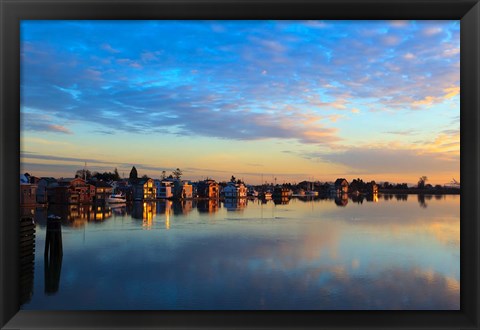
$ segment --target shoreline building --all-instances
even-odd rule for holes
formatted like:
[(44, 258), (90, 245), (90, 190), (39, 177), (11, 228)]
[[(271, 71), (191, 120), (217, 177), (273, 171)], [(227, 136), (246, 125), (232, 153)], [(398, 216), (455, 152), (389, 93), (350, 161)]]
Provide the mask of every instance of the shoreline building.
[(156, 198), (159, 199), (168, 199), (173, 197), (173, 193), (172, 188), (173, 190), (172, 182), (167, 180), (163, 180), (155, 179), (154, 181), (157, 191)]
[(20, 205), (23, 206), (35, 206), (36, 204), (36, 198), (37, 184), (31, 183), (30, 182), (30, 178), (25, 175), (20, 175)]
[(220, 197), (220, 188), (218, 183), (213, 180), (210, 179), (198, 182), (197, 187), (197, 193), (198, 197), (202, 198), (217, 199)]
[(230, 182), (226, 184), (228, 185), (223, 189), (223, 194), (225, 198), (246, 198), (247, 196), (247, 187), (242, 183), (236, 183)]
[(173, 192), (174, 198), (181, 199), (189, 199), (193, 198), (193, 187), (190, 183), (189, 181), (174, 180), (174, 188)]
[(105, 204), (108, 198), (112, 195), (113, 191), (113, 187), (111, 185), (104, 181), (96, 181), (91, 183), (95, 186), (95, 195), (94, 199), (95, 203), (100, 204)]
[(348, 181), (344, 178), (339, 178), (335, 181), (334, 186), (334, 192), (337, 194), (347, 194), (349, 189), (349, 185)]
[(52, 183), (47, 189), (47, 194), (52, 197), (49, 199), (49, 203), (62, 204), (90, 204), (93, 202), (95, 195), (95, 186), (88, 184), (81, 178), (61, 178), (56, 183)]
[(142, 178), (142, 179), (135, 180), (137, 181), (132, 185), (133, 193), (133, 198), (135, 201), (150, 200), (155, 200), (157, 196), (157, 188), (156, 188), (154, 180), (150, 178)]

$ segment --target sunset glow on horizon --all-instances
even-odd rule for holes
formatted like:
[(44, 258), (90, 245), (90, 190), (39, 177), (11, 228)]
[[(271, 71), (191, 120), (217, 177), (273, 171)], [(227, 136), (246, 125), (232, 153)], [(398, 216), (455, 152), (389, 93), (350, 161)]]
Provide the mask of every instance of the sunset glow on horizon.
[(121, 176), (127, 176), (134, 165), (139, 174), (159, 178), (162, 171), (182, 170), (184, 179), (198, 180), (208, 177), (220, 181), (229, 180), (232, 175), (254, 185), (264, 181), (281, 183), (308, 180), (333, 181), (338, 177), (415, 184), (420, 176), (428, 176), (428, 183), (444, 185), (454, 179), (460, 182), (460, 21), (21, 21), (21, 171), (36, 176), (71, 177), (87, 163), (88, 170), (102, 172), (117, 169)]

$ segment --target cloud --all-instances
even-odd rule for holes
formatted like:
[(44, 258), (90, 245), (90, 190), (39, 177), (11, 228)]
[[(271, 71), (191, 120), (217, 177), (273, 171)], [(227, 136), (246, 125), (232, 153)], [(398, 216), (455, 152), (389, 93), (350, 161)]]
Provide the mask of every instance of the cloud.
[(416, 130), (410, 129), (406, 130), (402, 130), (388, 131), (384, 132), (384, 133), (397, 135), (406, 136), (414, 135), (420, 133)]
[(437, 26), (432, 26), (434, 27), (429, 27), (424, 29), (422, 32), (424, 35), (428, 36), (432, 36), (438, 34), (442, 32), (442, 28)]
[(105, 43), (101, 45), (101, 49), (105, 50), (110, 53), (115, 54), (120, 53), (121, 51), (117, 49), (114, 49), (110, 44), (106, 43)]
[(89, 159), (73, 157), (56, 156), (50, 155), (38, 154), (33, 152), (23, 151), (21, 153), (21, 158), (26, 159), (50, 160), (52, 160), (64, 162), (74, 162), (82, 164), (85, 162), (97, 164), (111, 164), (111, 162), (107, 161), (103, 161), (96, 159)]
[[(454, 138), (447, 138), (444, 134), (440, 134), (434, 141), (410, 148), (392, 145), (374, 146), (345, 147), (337, 151), (323, 152), (314, 152), (304, 153), (303, 157), (310, 159), (317, 159), (345, 166), (354, 170), (358, 173), (373, 173), (377, 174), (398, 173), (407, 173), (411, 174), (420, 173), (443, 172), (448, 171), (455, 172), (459, 172), (459, 142)], [(405, 132), (397, 132), (400, 134), (405, 134)]]
[(52, 123), (53, 119), (51, 116), (38, 114), (39, 113), (32, 113), (26, 112), (22, 114), (21, 122), (21, 126), (22, 130), (26, 130), (40, 132), (52, 133), (73, 134), (73, 132), (68, 128), (64, 126), (58, 124)]
[[(365, 104), (378, 111), (421, 110), (441, 103), (448, 99), (456, 102), (459, 89), (459, 26), (451, 22), (429, 24), (425, 22), (276, 22), (272, 21), (250, 22), (221, 22), (222, 32), (208, 24), (195, 22), (132, 22), (128, 24), (84, 22), (80, 24), (54, 22), (41, 26), (32, 22), (24, 26), (25, 36), (22, 40), (22, 107), (38, 109), (55, 120), (52, 127), (30, 121), (22, 128), (28, 130), (52, 130), (67, 133), (70, 121), (100, 124), (103, 132), (131, 132), (139, 134), (154, 132), (190, 136), (198, 135), (223, 139), (250, 140), (270, 139), (292, 139), (310, 144), (333, 145), (342, 140), (329, 119), (339, 118), (337, 111), (349, 111), (356, 113)], [(448, 32), (449, 39), (442, 33), (425, 37), (424, 31), (433, 26)], [(121, 58), (115, 53), (118, 40), (122, 42)], [(65, 34), (71, 36), (82, 35), (82, 41), (74, 37), (66, 39)], [(84, 29), (93, 29), (95, 33), (86, 34)]]

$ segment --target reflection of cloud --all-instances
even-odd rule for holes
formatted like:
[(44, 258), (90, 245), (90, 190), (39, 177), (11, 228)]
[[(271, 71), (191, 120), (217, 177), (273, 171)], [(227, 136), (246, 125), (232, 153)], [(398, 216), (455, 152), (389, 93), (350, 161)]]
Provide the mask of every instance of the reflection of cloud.
[[(459, 280), (431, 271), (414, 268), (390, 268), (371, 273), (356, 274), (339, 265), (321, 265), (306, 263), (279, 246), (278, 240), (252, 237), (242, 239), (237, 236), (233, 244), (231, 239), (216, 237), (186, 240), (183, 244), (168, 248), (168, 253), (158, 253), (163, 248), (150, 250), (134, 244), (119, 244), (114, 251), (100, 254), (85, 250), (69, 253), (69, 261), (78, 266), (69, 270), (71, 285), (78, 290), (64, 290), (62, 303), (52, 300), (45, 304), (31, 304), (30, 308), (69, 309), (130, 309), (133, 303), (136, 309), (316, 309), (386, 309), (459, 309)], [(88, 271), (91, 264), (95, 264), (95, 272)], [(136, 231), (128, 233), (135, 240)], [(290, 247), (295, 247), (296, 241), (290, 241)], [(129, 259), (129, 267), (125, 267), (125, 259)], [(171, 227), (169, 233), (175, 232)], [(139, 256), (132, 259), (131, 255)]]

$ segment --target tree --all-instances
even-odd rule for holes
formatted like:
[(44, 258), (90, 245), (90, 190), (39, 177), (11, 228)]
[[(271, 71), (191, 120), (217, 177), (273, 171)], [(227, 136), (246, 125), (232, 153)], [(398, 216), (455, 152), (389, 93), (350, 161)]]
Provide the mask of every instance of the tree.
[(166, 172), (167, 171), (163, 170), (161, 175), (161, 179), (164, 180), (165, 180), (167, 176), (166, 177)]
[(149, 178), (146, 174), (142, 176), (142, 179), (148, 179)]
[(234, 177), (232, 174), (230, 181), (230, 182), (235, 183), (236, 181), (235, 175)]
[(425, 188), (425, 184), (428, 179), (427, 176), (423, 176), (419, 178), (418, 185), (418, 189), (423, 189)]
[(180, 179), (183, 173), (182, 172), (178, 167), (177, 169), (172, 172), (173, 177), (174, 177), (178, 180)]
[(136, 181), (138, 178), (138, 173), (135, 167), (136, 166), (133, 166), (130, 172), (129, 179), (131, 181)]
[(121, 178), (118, 172), (118, 170), (116, 167), (114, 170), (114, 175), (113, 180), (115, 181), (119, 181)]
[(75, 178), (80, 178), (88, 180), (89, 179), (92, 177), (92, 173), (88, 170), (82, 169), (76, 171)]

